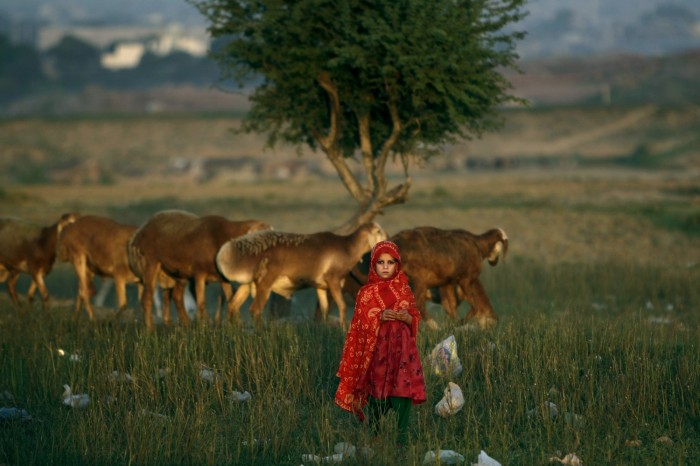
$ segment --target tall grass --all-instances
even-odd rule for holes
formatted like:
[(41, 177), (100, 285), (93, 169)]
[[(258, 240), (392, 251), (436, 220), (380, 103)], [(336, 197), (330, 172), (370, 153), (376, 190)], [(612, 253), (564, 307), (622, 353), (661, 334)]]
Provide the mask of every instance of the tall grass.
[[(148, 335), (139, 323), (71, 321), (71, 308), (16, 310), (5, 304), (0, 305), (0, 405), (27, 409), (32, 421), (0, 421), (0, 464), (192, 464), (299, 465), (303, 454), (331, 455), (335, 444), (344, 441), (374, 449), (373, 458), (350, 457), (345, 464), (422, 464), (426, 451), (446, 448), (463, 454), (470, 464), (482, 449), (505, 465), (549, 464), (550, 457), (575, 452), (585, 464), (688, 465), (700, 463), (700, 389), (698, 333), (699, 271), (602, 265), (544, 266), (516, 259), (498, 271), (485, 270), (483, 280), (501, 320), (494, 329), (478, 331), (446, 321), (438, 307), (429, 308), (442, 324), (441, 330), (421, 329), (418, 342), (426, 375), (428, 402), (413, 409), (410, 447), (398, 451), (389, 428), (382, 440), (376, 440), (351, 416), (334, 406), (335, 375), (345, 334), (331, 325), (271, 321), (261, 326), (205, 326), (162, 328)], [(449, 419), (436, 416), (433, 409), (450, 379), (431, 373), (428, 355), (435, 344), (454, 333), (464, 371), (452, 379), (464, 390), (465, 407)], [(90, 396), (90, 405), (82, 410), (61, 405), (63, 384)], [(232, 401), (231, 390), (251, 392), (250, 402)], [(113, 371), (132, 375), (132, 383), (112, 380)], [(211, 383), (200, 376), (205, 366), (217, 376)], [(547, 402), (555, 405), (559, 415), (553, 416)], [(79, 354), (80, 361), (70, 361), (69, 354)]]

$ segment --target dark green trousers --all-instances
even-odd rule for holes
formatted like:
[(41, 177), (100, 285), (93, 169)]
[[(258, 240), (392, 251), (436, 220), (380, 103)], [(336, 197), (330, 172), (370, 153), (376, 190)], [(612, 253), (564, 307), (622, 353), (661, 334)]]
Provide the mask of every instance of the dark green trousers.
[(408, 431), (412, 402), (411, 398), (403, 397), (389, 397), (384, 400), (377, 399), (369, 395), (367, 407), (369, 425), (373, 430), (375, 434), (379, 432), (381, 418), (387, 414), (391, 410), (395, 410), (397, 417), (398, 443), (406, 445), (408, 442)]

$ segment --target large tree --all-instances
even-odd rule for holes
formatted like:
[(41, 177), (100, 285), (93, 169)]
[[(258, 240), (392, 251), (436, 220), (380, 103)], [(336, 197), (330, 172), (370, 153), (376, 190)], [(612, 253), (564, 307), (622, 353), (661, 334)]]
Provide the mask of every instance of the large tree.
[[(359, 206), (356, 214), (337, 230), (344, 233), (380, 214), (385, 207), (405, 202), (410, 186), (409, 163), (438, 153), (445, 143), (470, 138), (499, 126), (498, 106), (514, 100), (509, 83), (500, 72), (516, 65), (515, 43), (524, 34), (509, 28), (526, 14), (521, 10), (525, 0), (295, 0), (190, 0), (209, 21), (209, 33), (223, 45), (211, 54), (219, 61), (226, 77), (236, 77), (242, 84), (254, 77), (258, 84), (251, 96), (252, 106), (240, 130), (267, 133), (270, 146), (280, 141), (322, 150), (338, 172), (341, 180)], [(405, 176), (402, 182), (390, 187), (384, 170), (391, 157), (402, 160)], [(358, 178), (349, 161), (358, 160), (365, 172)]]

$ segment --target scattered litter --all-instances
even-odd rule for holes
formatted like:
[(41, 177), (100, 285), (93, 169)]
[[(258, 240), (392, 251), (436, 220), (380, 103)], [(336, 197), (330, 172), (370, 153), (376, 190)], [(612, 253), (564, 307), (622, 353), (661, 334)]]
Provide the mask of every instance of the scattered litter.
[[(77, 353), (70, 354), (68, 357), (71, 362), (80, 362), (81, 360), (81, 356), (76, 352)], [(60, 348), (59, 347), (57, 351), (59, 355), (63, 357), (67, 356), (67, 352), (64, 350)]]
[(656, 440), (656, 442), (661, 443), (668, 445), (673, 445), (674, 442), (673, 441), (669, 436), (664, 435), (659, 437)]
[(483, 450), (481, 450), (479, 456), (478, 454), (477, 463), (472, 463), (472, 466), (502, 466), (500, 462), (491, 457)]
[(648, 310), (653, 310), (654, 308), (654, 307), (653, 303), (649, 300), (645, 303), (645, 308)]
[(145, 408), (141, 410), (141, 414), (143, 415), (147, 415), (152, 416), (163, 419), (169, 419), (169, 417), (165, 415), (154, 412), (147, 410)]
[[(259, 444), (267, 445), (272, 440), (268, 439), (261, 440), (255, 439), (253, 439), (251, 443), (254, 447), (255, 446)], [(248, 444), (249, 444), (247, 440), (244, 440), (240, 443), (244, 446), (248, 446)]]
[(69, 385), (65, 384), (64, 385), (65, 390), (62, 396), (63, 404), (70, 407), (75, 408), (84, 408), (88, 406), (89, 400), (89, 396), (86, 394), (73, 394), (71, 389)]
[(634, 440), (626, 440), (624, 444), (625, 446), (630, 447), (640, 447), (642, 444), (641, 440), (636, 439)]
[(317, 455), (313, 454), (302, 454), (301, 459), (303, 464), (304, 463), (320, 463), (321, 461), (321, 457)]
[(344, 461), (345, 457), (345, 455), (341, 453), (337, 453), (329, 456), (323, 457), (321, 460), (322, 463), (340, 463)]
[(344, 442), (338, 442), (334, 447), (334, 454), (343, 454), (347, 457), (354, 457), (357, 450), (355, 446), (350, 443)]
[(241, 392), (237, 391), (233, 390), (235, 391), (232, 391), (229, 398), (233, 401), (238, 402), (245, 402), (251, 400), (252, 396), (248, 391)]
[(358, 449), (352, 444), (345, 442), (339, 442), (334, 447), (334, 454), (324, 457), (314, 454), (303, 454), (301, 457), (303, 463), (327, 464), (336, 463), (340, 463), (349, 458), (353, 458), (357, 455), (366, 460), (371, 458), (374, 454), (374, 451), (369, 447), (362, 447)]
[(648, 322), (654, 324), (656, 324), (667, 325), (672, 323), (672, 319), (668, 317), (664, 316), (652, 316), (648, 317)]
[(454, 335), (451, 335), (435, 346), (430, 355), (430, 358), (433, 371), (436, 375), (458, 376), (462, 371), (462, 365), (459, 357), (457, 353), (457, 347)]
[(579, 457), (574, 453), (570, 453), (565, 456), (561, 458), (554, 456), (549, 459), (550, 462), (558, 462), (564, 465), (569, 466), (583, 466), (583, 463)]
[[(542, 411), (546, 411), (548, 414), (550, 419), (556, 419), (559, 413), (557, 407), (555, 403), (549, 401), (545, 401), (542, 405)], [(533, 417), (538, 415), (541, 413), (536, 409), (532, 409), (527, 412), (529, 417)]]
[(111, 373), (110, 378), (112, 380), (116, 382), (127, 383), (132, 383), (133, 379), (131, 375), (127, 373), (123, 373), (115, 370)]
[(455, 383), (449, 381), (447, 388), (445, 388), (443, 397), (435, 406), (435, 413), (443, 417), (445, 417), (456, 414), (457, 412), (461, 410), (465, 403), (465, 400), (461, 388)]
[(439, 450), (438, 454), (435, 453), (435, 451), (428, 451), (424, 458), (423, 464), (426, 465), (440, 464), (441, 465), (451, 465), (460, 464), (464, 462), (465, 460), (464, 456), (452, 450)]
[(24, 409), (21, 409), (13, 407), (2, 407), (0, 410), (0, 421), (13, 421), (17, 420), (22, 421), (28, 421), (32, 419), (31, 415)]
[(202, 367), (199, 374), (201, 379), (205, 380), (205, 381), (213, 383), (219, 380), (220, 376), (212, 369), (207, 367), (202, 364), (201, 367)]

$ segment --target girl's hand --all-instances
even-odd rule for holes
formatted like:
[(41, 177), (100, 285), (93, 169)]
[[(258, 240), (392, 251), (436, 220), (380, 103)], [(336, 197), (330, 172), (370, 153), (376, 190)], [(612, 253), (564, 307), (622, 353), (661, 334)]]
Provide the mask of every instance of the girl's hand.
[(401, 310), (397, 311), (392, 309), (387, 309), (382, 312), (381, 316), (381, 320), (384, 321), (398, 320), (403, 322), (410, 326), (412, 323), (412, 317), (407, 310)]
[(405, 323), (411, 327), (413, 318), (408, 311), (404, 309), (405, 310), (396, 311), (395, 310), (396, 314), (395, 320), (399, 320)]

